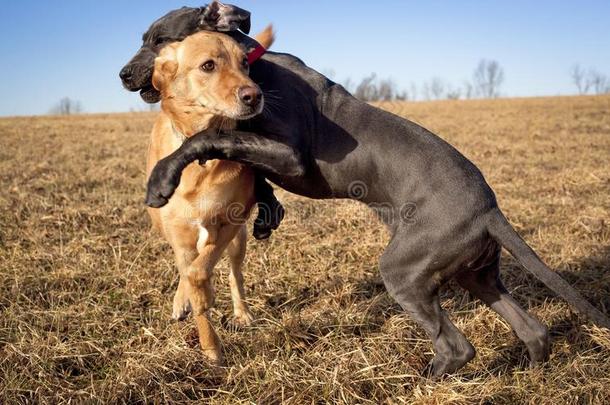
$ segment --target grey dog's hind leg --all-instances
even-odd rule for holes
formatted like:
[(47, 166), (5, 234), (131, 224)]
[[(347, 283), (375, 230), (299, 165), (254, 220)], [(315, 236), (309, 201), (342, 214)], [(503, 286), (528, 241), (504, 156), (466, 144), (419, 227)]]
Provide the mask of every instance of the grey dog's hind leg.
[(456, 278), (459, 284), (490, 307), (510, 324), (517, 335), (525, 344), (529, 352), (531, 364), (534, 365), (548, 360), (549, 354), (549, 336), (547, 328), (523, 309), (519, 305), (511, 296), (504, 286), (500, 278), (499, 267), (500, 261), (499, 254), (494, 262), (479, 270), (460, 273)]
[(411, 263), (403, 257), (410, 251), (404, 238), (395, 237), (382, 257), (380, 265), (383, 279), (389, 293), (413, 319), (419, 323), (431, 338), (435, 353), (430, 370), (433, 376), (438, 377), (457, 371), (472, 359), (475, 355), (475, 350), (462, 333), (456, 328), (440, 305), (438, 291), (440, 285), (437, 277), (440, 273), (431, 270), (422, 264), (426, 260), (421, 260), (415, 263)]

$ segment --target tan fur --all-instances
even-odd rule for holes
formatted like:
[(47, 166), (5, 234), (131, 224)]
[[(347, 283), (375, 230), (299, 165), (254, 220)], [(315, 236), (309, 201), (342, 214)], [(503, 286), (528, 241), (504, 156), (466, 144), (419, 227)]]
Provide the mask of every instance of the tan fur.
[[(209, 321), (207, 313), (214, 303), (213, 270), (224, 251), (228, 251), (231, 264), (230, 283), (234, 307), (235, 323), (247, 326), (253, 319), (245, 301), (241, 268), (245, 256), (247, 232), (244, 224), (254, 204), (254, 177), (250, 169), (238, 163), (214, 160), (201, 165), (196, 162), (188, 166), (182, 174), (180, 185), (167, 205), (160, 209), (148, 209), (154, 228), (160, 231), (173, 248), (180, 275), (180, 281), (174, 300), (174, 318), (183, 317), (190, 305), (198, 329), (202, 350), (213, 361), (220, 362), (222, 358), (219, 340)], [(184, 139), (208, 128), (232, 129), (241, 112), (236, 90), (244, 86), (255, 86), (241, 64), (245, 56), (241, 47), (229, 37), (217, 33), (201, 32), (164, 48), (155, 62), (153, 85), (162, 93), (162, 111), (155, 123), (151, 137), (146, 170), (147, 178), (158, 161), (172, 153), (180, 147)], [(256, 38), (266, 48), (273, 43), (273, 32), (270, 26)], [(212, 75), (201, 70), (201, 66), (206, 60), (214, 60), (217, 65)]]

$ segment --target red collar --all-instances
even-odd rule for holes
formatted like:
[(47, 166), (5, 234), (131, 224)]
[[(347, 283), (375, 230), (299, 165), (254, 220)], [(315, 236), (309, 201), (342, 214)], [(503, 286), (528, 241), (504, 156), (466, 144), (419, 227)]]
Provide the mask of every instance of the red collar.
[(248, 63), (251, 65), (252, 64), (258, 60), (266, 53), (267, 49), (261, 45), (260, 44), (255, 48), (247, 55), (248, 59)]

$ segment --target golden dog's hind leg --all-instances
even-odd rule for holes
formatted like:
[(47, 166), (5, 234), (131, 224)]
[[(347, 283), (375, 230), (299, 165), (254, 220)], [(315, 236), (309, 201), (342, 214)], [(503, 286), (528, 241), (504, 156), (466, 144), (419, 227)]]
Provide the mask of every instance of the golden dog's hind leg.
[(244, 282), (242, 271), (243, 263), (246, 255), (247, 237), (247, 229), (245, 225), (242, 225), (237, 234), (230, 243), (227, 250), (230, 261), (231, 269), (229, 276), (229, 280), (233, 305), (234, 317), (233, 322), (235, 327), (243, 327), (248, 326), (253, 322), (254, 318), (249, 309), (245, 299)]

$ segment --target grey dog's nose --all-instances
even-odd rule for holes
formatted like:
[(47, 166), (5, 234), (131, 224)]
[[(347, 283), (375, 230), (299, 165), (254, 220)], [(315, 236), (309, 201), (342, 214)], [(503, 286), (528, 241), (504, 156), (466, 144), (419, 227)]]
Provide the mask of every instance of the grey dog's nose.
[(238, 90), (238, 96), (244, 105), (251, 107), (255, 107), (259, 105), (261, 101), (262, 97), (262, 93), (258, 88), (251, 86), (246, 86), (248, 87), (243, 87)]
[(133, 72), (131, 67), (130, 66), (126, 66), (120, 71), (119, 75), (122, 81), (127, 81), (131, 79), (133, 75)]

